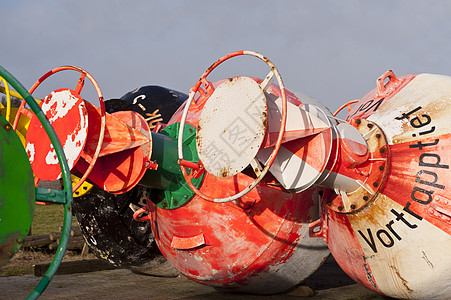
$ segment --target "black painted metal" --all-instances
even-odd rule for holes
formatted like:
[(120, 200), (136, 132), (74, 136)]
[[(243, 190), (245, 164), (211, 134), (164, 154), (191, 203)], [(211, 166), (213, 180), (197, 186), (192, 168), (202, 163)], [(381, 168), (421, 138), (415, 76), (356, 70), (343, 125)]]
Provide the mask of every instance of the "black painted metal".
[(90, 248), (98, 258), (105, 260), (116, 266), (128, 267), (141, 265), (151, 260), (160, 254), (155, 242), (153, 234), (151, 230), (149, 222), (138, 222), (133, 219), (133, 210), (130, 206), (130, 203), (139, 206), (143, 205), (142, 201), (145, 201), (145, 188), (139, 186), (126, 193), (118, 195), (110, 194), (97, 187), (93, 187), (89, 192), (82, 196), (74, 199), (73, 206), (74, 213), (80, 225), (81, 230)]
[[(89, 192), (80, 197), (74, 198), (73, 205), (74, 213), (80, 225), (83, 234), (90, 248), (96, 256), (116, 266), (128, 267), (141, 265), (154, 259), (157, 255), (161, 255), (156, 244), (149, 222), (137, 222), (132, 217), (135, 209), (145, 205), (147, 189), (138, 185), (127, 193), (116, 195), (110, 194), (97, 187), (93, 187)], [(173, 114), (187, 98), (185, 94), (158, 86), (145, 86), (128, 93), (119, 99), (112, 99), (105, 102), (106, 112), (111, 113), (117, 111), (131, 110), (139, 113), (145, 118), (157, 110), (163, 123), (167, 123)]]
[(167, 123), (178, 108), (185, 102), (189, 95), (159, 86), (150, 85), (148, 86), (144, 86), (127, 93), (119, 99), (112, 99), (105, 102), (106, 111), (110, 113), (116, 111), (131, 110), (140, 113), (145, 118), (156, 110), (158, 109), (163, 123)]

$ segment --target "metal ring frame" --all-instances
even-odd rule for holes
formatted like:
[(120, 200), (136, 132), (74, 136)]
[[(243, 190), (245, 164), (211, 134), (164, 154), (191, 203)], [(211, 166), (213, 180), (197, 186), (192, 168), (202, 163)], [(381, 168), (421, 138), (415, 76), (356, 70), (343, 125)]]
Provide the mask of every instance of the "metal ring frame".
[(281, 123), (277, 140), (274, 148), (266, 163), (265, 167), (253, 182), (246, 188), (234, 195), (223, 198), (215, 198), (206, 195), (199, 191), (192, 183), (188, 175), (184, 166), (180, 165), (182, 173), (190, 188), (201, 198), (219, 203), (229, 202), (237, 199), (243, 196), (249, 192), (261, 181), (268, 171), (274, 161), (277, 154), (280, 148), (285, 130), (286, 125), (287, 101), (285, 88), (281, 77), (277, 69), (271, 61), (259, 53), (247, 50), (233, 52), (221, 58), (211, 65), (200, 78), (196, 84), (190, 91), (183, 113), (180, 123), (178, 142), (178, 147), (179, 161), (183, 161), (183, 131), (189, 109), (194, 97), (194, 96), (199, 89), (201, 84), (206, 81), (206, 77), (219, 65), (225, 61), (233, 57), (243, 55), (247, 55), (256, 57), (265, 62), (271, 69), (270, 74), (276, 76), (277, 80), (278, 80), (282, 98), (282, 114)]
[[(81, 73), (81, 75), (76, 88), (75, 87), (75, 92), (79, 94), (83, 88), (85, 76), (89, 79), (93, 85), (99, 97), (99, 101), (101, 110), (101, 125), (97, 147), (93, 156), (89, 162), (89, 166), (83, 175), (72, 189), (75, 191), (81, 186), (91, 172), (97, 159), (98, 159), (103, 141), (105, 132), (106, 116), (105, 107), (102, 93), (99, 86), (93, 76), (83, 69), (75, 66), (63, 66), (53, 69), (45, 74), (39, 79), (35, 83), (29, 90), (29, 94), (32, 94), (41, 83), (45, 80), (52, 75), (61, 71), (68, 70), (72, 70), (77, 71)], [(13, 129), (16, 130), (21, 114), (29, 115), (25, 108), (25, 101), (23, 101), (20, 106), (13, 124)]]

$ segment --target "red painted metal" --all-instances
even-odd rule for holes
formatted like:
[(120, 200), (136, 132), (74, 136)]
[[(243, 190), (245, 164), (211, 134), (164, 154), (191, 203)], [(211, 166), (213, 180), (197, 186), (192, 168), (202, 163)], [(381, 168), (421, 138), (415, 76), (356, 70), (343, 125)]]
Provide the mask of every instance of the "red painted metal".
[(171, 243), (171, 247), (175, 249), (182, 250), (187, 250), (196, 248), (205, 245), (205, 238), (203, 234), (201, 232), (201, 234), (191, 237), (180, 237), (174, 236)]
[[(100, 149), (103, 142), (103, 138), (105, 130), (105, 110), (103, 97), (102, 93), (98, 84), (91, 74), (81, 68), (74, 66), (62, 66), (49, 71), (45, 74), (30, 88), (29, 93), (32, 94), (38, 86), (50, 76), (64, 70), (72, 70), (81, 73), (80, 77), (78, 81), (75, 89), (78, 94), (80, 93), (84, 85), (84, 80), (87, 76), (93, 85), (98, 95), (101, 111), (101, 121), (100, 130), (98, 136), (97, 146), (94, 154), (89, 162), (89, 165), (85, 172), (81, 177), (78, 182), (73, 188), (73, 190), (77, 190), (83, 183), (87, 178), (92, 170), (99, 155)], [(19, 113), (16, 115), (19, 116)]]
[[(92, 76), (83, 69), (72, 66), (65, 66), (51, 70), (40, 78), (30, 89), (31, 94), (40, 84), (52, 75), (64, 70), (73, 70), (81, 73), (75, 91), (64, 89), (54, 91), (40, 105), (50, 107), (45, 110), (52, 124), (57, 128), (58, 136), (63, 145), (71, 169), (81, 177), (74, 189), (75, 191), (87, 178), (110, 193), (123, 193), (136, 186), (148, 168), (157, 168), (156, 164), (150, 161), (152, 150), (151, 136), (149, 126), (142, 116), (133, 112), (118, 112), (111, 115), (105, 113), (103, 97), (98, 85)], [(25, 114), (31, 118), (31, 125), (27, 135), (29, 156), (32, 163), (35, 157), (47, 158), (52, 164), (47, 163), (34, 166), (37, 182), (39, 178), (47, 180), (54, 180), (60, 177), (60, 170), (52, 171), (53, 159), (50, 144), (42, 141), (41, 136), (45, 136), (36, 122), (36, 118), (29, 114), (22, 104), (14, 123), (16, 127), (21, 114)], [(100, 109), (81, 98), (79, 94), (83, 88), (86, 77), (93, 83), (99, 97)], [(69, 94), (66, 98), (77, 100), (73, 103), (66, 99), (62, 99), (48, 104), (52, 99), (52, 95), (63, 93)], [(72, 104), (72, 110), (67, 110), (68, 103)], [(38, 158), (37, 161), (46, 161)]]
[[(196, 196), (186, 205), (174, 210), (165, 210), (157, 207), (149, 201), (148, 206), (152, 227), (158, 246), (169, 262), (190, 279), (208, 285), (262, 294), (280, 292), (294, 286), (316, 269), (327, 254), (327, 250), (321, 247), (321, 240), (308, 238), (308, 222), (313, 219), (316, 205), (312, 196), (312, 191), (299, 194), (289, 193), (273, 186), (276, 182), (265, 178), (263, 183), (236, 202), (215, 203)], [(202, 190), (214, 190), (221, 196), (226, 196), (241, 189), (254, 179), (241, 173), (234, 178), (218, 179), (207, 173), (202, 186)], [(305, 244), (311, 242), (317, 245), (317, 250), (312, 250), (309, 258), (290, 260)], [(286, 264), (294, 269), (289, 272), (285, 271)], [(265, 277), (272, 278), (269, 282)]]
[[(451, 134), (448, 134), (420, 140), (422, 144), (428, 144), (427, 151), (412, 151), (412, 149), (418, 149), (418, 141), (414, 141), (393, 145), (390, 147), (392, 154), (392, 161), (390, 165), (390, 173), (384, 189), (384, 194), (404, 207), (408, 206), (410, 211), (415, 214), (422, 217), (423, 219), (451, 235), (451, 215), (447, 211), (451, 205), (451, 201), (446, 199), (451, 199), (451, 189), (444, 184), (449, 176), (449, 169), (443, 167), (427, 168), (421, 165), (418, 161), (419, 156), (426, 154), (424, 157), (424, 163), (438, 164), (442, 166), (448, 166), (447, 161), (450, 161), (444, 157), (439, 161), (434, 160), (436, 156), (428, 156), (428, 154), (447, 153), (451, 146)], [(441, 199), (444, 199), (443, 204), (445, 209), (440, 211)], [(412, 198), (418, 200), (412, 202)], [(423, 189), (429, 186), (429, 189)]]
[[(274, 177), (268, 174), (253, 190), (233, 202), (215, 203), (213, 198), (196, 195), (185, 205), (176, 209), (170, 210), (159, 208), (149, 199), (147, 209), (151, 218), (150, 222), (159, 248), (164, 255), (182, 274), (195, 281), (212, 286), (262, 294), (281, 292), (293, 287), (315, 271), (328, 254), (321, 239), (308, 237), (308, 224), (315, 219), (317, 207), (316, 198), (318, 194), (314, 189), (299, 193), (291, 193), (281, 187)], [(205, 172), (203, 183), (199, 189), (200, 193), (222, 198), (228, 197), (242, 190), (253, 182), (255, 175), (242, 173), (226, 178), (219, 178)], [(186, 122), (197, 127), (201, 110), (207, 98), (199, 94), (194, 106), (190, 108)], [(175, 113), (169, 124), (180, 122), (181, 115), (180, 111)], [(288, 100), (299, 105), (301, 101), (293, 96)], [(280, 92), (274, 84), (268, 90)], [(214, 87), (222, 82), (216, 82), (210, 85)]]
[[(451, 78), (427, 74), (397, 77), (389, 70), (377, 80), (377, 87), (351, 108), (352, 101), (341, 107), (336, 113), (348, 106), (347, 122), (333, 124), (330, 119), (338, 120), (316, 106), (303, 103), (292, 93), (271, 83), (273, 69), (264, 80), (253, 79), (265, 93), (282, 100), (279, 131), (267, 130), (256, 157), (268, 167), (272, 165), (272, 173), (263, 177), (257, 161), (250, 162), (251, 168), (241, 169), (232, 176), (216, 176), (205, 171), (202, 161), (195, 163), (184, 160), (181, 154), (178, 162), (184, 177), (195, 194), (187, 203), (174, 209), (163, 209), (148, 198), (146, 207), (137, 210), (133, 216), (136, 221), (150, 221), (160, 251), (182, 274), (195, 281), (213, 286), (257, 293), (276, 293), (289, 289), (311, 274), (327, 255), (321, 236), (343, 270), (357, 282), (384, 295), (403, 298), (442, 298), (451, 293), (451, 286), (446, 279), (451, 277), (451, 261), (440, 251), (451, 247), (451, 191), (448, 185), (450, 158), (447, 151), (451, 145), (449, 110)], [(152, 143), (149, 126), (143, 117), (134, 112), (121, 112), (110, 115), (79, 98), (87, 73), (82, 73), (75, 91), (65, 90), (75, 99), (74, 112), (59, 112), (68, 120), (82, 120), (87, 114), (89, 121), (87, 141), (80, 139), (80, 146), (72, 158), (75, 171), (88, 176), (91, 181), (111, 193), (123, 193), (134, 187), (143, 177), (147, 169), (156, 169), (159, 165), (151, 161)], [(191, 90), (188, 103), (176, 112), (168, 124), (189, 123), (200, 131), (199, 124), (206, 103), (225, 81), (211, 83), (206, 78), (214, 68), (229, 58), (251, 53), (247, 51), (238, 51), (221, 58), (208, 69)], [(294, 127), (286, 132), (287, 107), (316, 120), (317, 126)], [(29, 140), (34, 145), (41, 134), (32, 121)], [(190, 181), (201, 174), (205, 176), (198, 190)], [(62, 124), (61, 135), (66, 137), (72, 133), (72, 127)], [(46, 154), (52, 150), (46, 145), (35, 153)], [(305, 178), (290, 185), (288, 176)], [(279, 108), (268, 106), (268, 116)], [(49, 167), (37, 166), (41, 173)], [(74, 128), (80, 128), (82, 121), (77, 121)], [(108, 133), (103, 138), (104, 122)], [(415, 274), (417, 265), (423, 274)], [(318, 201), (320, 217), (316, 220)], [(49, 120), (54, 116), (49, 108)], [(42, 105), (51, 100), (50, 95)], [(189, 175), (185, 168), (192, 168)], [(51, 75), (51, 70), (42, 80)]]
[[(49, 77), (61, 71), (68, 70), (72, 70), (81, 73), (81, 75), (77, 83), (75, 90), (75, 94), (79, 95), (84, 85), (86, 76), (91, 81), (98, 95), (99, 99), (101, 114), (101, 120), (100, 127), (98, 124), (99, 131), (94, 135), (98, 138), (94, 154), (90, 158), (88, 167), (85, 170), (84, 174), (80, 175), (81, 177), (78, 182), (73, 188), (74, 191), (78, 189), (88, 177), (96, 162), (103, 142), (103, 138), (105, 131), (105, 108), (102, 93), (98, 84), (91, 74), (81, 68), (74, 66), (63, 66), (51, 70), (45, 74), (30, 88), (29, 93), (31, 94)], [(15, 118), (13, 125), (14, 130), (16, 130), (21, 116), (24, 115), (30, 119), (33, 119), (33, 114), (26, 109), (25, 108), (26, 101), (22, 101)], [(37, 185), (39, 181), (39, 177), (35, 176), (35, 184)], [(88, 137), (93, 135), (88, 132)], [(84, 152), (81, 157), (85, 157)], [(66, 154), (69, 152), (65, 149)], [(60, 138), (65, 138), (61, 136)]]
[[(149, 215), (147, 213), (147, 209), (145, 208), (140, 208), (136, 210), (133, 215), (133, 219), (139, 222), (149, 221), (150, 219)], [(142, 214), (146, 214), (145, 215), (141, 216)]]
[[(346, 121), (353, 119), (363, 119), (369, 117), (373, 113), (380, 107), (390, 99), (399, 91), (407, 85), (416, 75), (408, 75), (400, 77), (396, 79), (396, 84), (392, 85), (390, 80), (386, 85), (390, 85), (390, 88), (382, 87), (381, 82), (384, 82), (386, 78), (389, 78), (387, 71), (382, 77), (385, 79), (380, 80), (378, 78), (378, 86), (363, 97), (354, 105), (351, 110), (346, 117)], [(391, 91), (391, 94), (386, 92)]]
[(337, 116), (345, 107), (346, 109), (347, 107), (348, 113), (350, 112), (352, 108), (352, 104), (359, 102), (359, 99), (355, 99), (357, 100), (352, 100), (344, 104), (340, 107), (334, 112), (333, 116)]
[[(89, 178), (93, 183), (102, 188), (109, 193), (118, 194), (126, 192), (135, 187), (144, 175), (147, 168), (150, 164), (150, 159), (152, 151), (151, 142), (151, 135), (149, 126), (143, 117), (138, 113), (131, 111), (122, 111), (111, 114), (106, 114), (106, 134), (97, 162), (93, 168)], [(85, 161), (80, 161), (74, 168), (80, 173), (84, 173), (88, 167), (89, 153), (92, 153), (93, 149), (89, 149), (89, 139), (88, 144), (85, 154), (87, 155)], [(90, 120), (94, 120), (93, 124), (97, 124), (100, 117), (100, 113), (99, 109), (89, 104)], [(92, 140), (96, 140), (95, 135), (88, 137)]]
[(365, 254), (346, 214), (338, 213), (330, 209), (324, 207), (322, 214), (326, 224), (325, 239), (331, 252), (339, 265), (347, 274), (360, 284), (368, 288), (381, 293), (374, 278), (371, 268), (367, 262)]
[[(143, 117), (134, 112), (129, 111), (121, 112), (123, 111), (110, 114), (106, 114), (106, 128), (104, 137), (99, 154), (99, 157), (101, 157), (132, 148), (143, 146), (143, 151), (145, 151), (145, 156), (150, 158), (151, 148), (149, 129), (149, 126)], [(99, 131), (98, 126), (101, 114), (100, 109), (89, 103), (87, 103), (90, 123), (95, 127), (97, 125), (95, 132)], [(94, 134), (89, 135), (86, 149), (84, 154), (90, 158), (91, 160), (96, 151), (96, 140), (97, 135), (92, 132)]]
[(189, 168), (192, 170), (191, 173), (195, 172), (199, 172), (199, 171), (203, 170), (203, 166), (201, 161), (200, 161), (196, 163), (181, 159), (180, 159), (176, 161), (180, 166), (184, 167)]
[[(69, 168), (71, 168), (76, 164), (80, 157), (81, 152), (86, 143), (88, 127), (88, 122), (87, 113), (84, 101), (78, 94), (71, 90), (67, 89), (58, 89), (44, 98), (40, 105), (53, 127), (65, 151)], [(33, 117), (29, 125), (26, 137), (26, 150), (35, 176), (43, 180), (52, 181), (61, 178), (61, 171), (55, 151), (43, 127), (38, 118)]]

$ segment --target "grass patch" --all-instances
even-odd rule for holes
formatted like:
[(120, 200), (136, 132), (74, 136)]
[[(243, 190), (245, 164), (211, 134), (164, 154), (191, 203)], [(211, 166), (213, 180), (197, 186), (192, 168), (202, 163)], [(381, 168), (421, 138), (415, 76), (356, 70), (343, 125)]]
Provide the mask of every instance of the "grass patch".
[(33, 273), (33, 269), (32, 265), (24, 265), (22, 266), (17, 266), (5, 267), (5, 268), (0, 276), (18, 276), (22, 275), (31, 274)]
[(19, 250), (12, 259), (0, 268), (0, 277), (7, 276), (15, 276), (29, 274), (33, 274), (33, 264), (45, 263), (50, 262), (52, 258), (52, 254), (43, 253), (41, 252), (25, 251)]
[[(34, 235), (47, 234), (51, 232), (58, 232), (60, 227), (63, 226), (64, 214), (64, 206), (55, 204), (53, 205), (35, 205), (35, 213), (32, 224), (31, 233)], [(76, 218), (73, 216), (72, 221), (73, 225), (77, 224)]]
[[(0, 266), (0, 277), (5, 276), (15, 276), (29, 274), (33, 274), (33, 265), (51, 262), (55, 254), (49, 252), (44, 250), (31, 251), (19, 250), (10, 261), (7, 262)], [(64, 205), (54, 204), (56, 205), (36, 205), (31, 230), (31, 235), (39, 235), (48, 234), (52, 232), (59, 232), (61, 227), (63, 226), (64, 214)], [(80, 255), (79, 251), (66, 251), (63, 261), (86, 259), (94, 259), (95, 257), (92, 253), (82, 256)], [(72, 219), (72, 226), (78, 225), (75, 216)]]

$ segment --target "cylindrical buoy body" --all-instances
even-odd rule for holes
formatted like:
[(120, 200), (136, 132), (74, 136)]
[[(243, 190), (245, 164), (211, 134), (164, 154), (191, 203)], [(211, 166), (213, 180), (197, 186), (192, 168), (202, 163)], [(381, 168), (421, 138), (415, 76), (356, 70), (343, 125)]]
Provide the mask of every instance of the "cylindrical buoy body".
[[(260, 294), (280, 293), (294, 287), (316, 270), (330, 253), (322, 238), (310, 238), (308, 232), (308, 224), (318, 217), (317, 202), (319, 198), (317, 191), (313, 189), (300, 193), (289, 192), (271, 175), (267, 175), (257, 186), (244, 196), (232, 202), (218, 203), (195, 195), (182, 205), (173, 205), (173, 210), (155, 200), (159, 197), (150, 198), (148, 206), (149, 216), (156, 242), (164, 256), (184, 275), (192, 280), (218, 288)], [(232, 176), (215, 176), (205, 171), (199, 191), (212, 197), (221, 198), (235, 194), (249, 186), (256, 176), (251, 169), (245, 169)], [(190, 109), (186, 121), (187, 125), (197, 129), (205, 99), (200, 97)], [(181, 109), (173, 115), (168, 127), (180, 122)], [(301, 100), (290, 93), (291, 104), (295, 107), (302, 106)], [(235, 117), (239, 119), (239, 125), (256, 121), (251, 118), (241, 118), (237, 112)], [(226, 84), (243, 83), (238, 80), (228, 80)], [(205, 153), (206, 159), (212, 159), (211, 168), (215, 167), (212, 157)], [(223, 150), (223, 157), (232, 155)], [(213, 84), (216, 89), (223, 81)], [(271, 92), (271, 98), (280, 96)], [(234, 141), (230, 136), (225, 136), (229, 138), (226, 142)], [(228, 117), (221, 122), (229, 122)], [(243, 132), (237, 127), (235, 132)], [(295, 127), (294, 134), (299, 134)], [(271, 88), (276, 91), (277, 85)]]
[[(375, 166), (368, 175), (366, 194), (350, 194), (346, 196), (355, 209), (346, 212), (340, 211), (334, 203), (344, 196), (330, 191), (323, 195), (322, 215), (324, 236), (334, 257), (345, 272), (360, 284), (390, 297), (412, 299), (447, 299), (451, 294), (451, 209), (450, 168), (451, 118), (451, 77), (428, 74), (410, 75), (397, 78), (390, 71), (379, 79), (378, 87), (360, 100), (349, 113), (346, 119), (357, 127), (367, 139), (373, 160), (369, 162)], [(354, 174), (359, 173), (359, 168), (354, 168)], [(362, 166), (360, 177), (366, 166)]]

